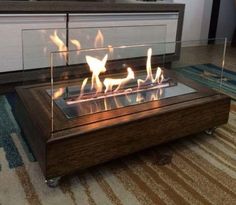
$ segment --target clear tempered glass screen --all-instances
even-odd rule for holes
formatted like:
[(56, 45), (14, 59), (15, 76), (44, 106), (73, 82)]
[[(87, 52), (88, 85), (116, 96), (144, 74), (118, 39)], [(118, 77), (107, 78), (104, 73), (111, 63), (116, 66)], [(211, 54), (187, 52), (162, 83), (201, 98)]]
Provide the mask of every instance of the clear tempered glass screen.
[[(50, 53), (54, 51), (58, 51), (58, 46), (61, 46), (61, 50), (64, 47), (60, 45), (56, 45), (55, 42), (58, 42), (62, 44), (66, 45), (66, 29), (64, 28), (58, 28), (56, 29), (52, 28), (50, 29), (28, 29), (22, 30), (22, 45), (23, 69), (27, 70), (28, 69), (32, 69), (49, 67), (50, 66), (49, 59)], [(57, 39), (54, 37), (58, 36), (58, 38)]]
[[(63, 112), (68, 119), (110, 110), (116, 109), (148, 102), (196, 92), (194, 89), (182, 83), (177, 82), (165, 73), (165, 55), (166, 43), (155, 43), (150, 44), (113, 47), (113, 52), (119, 56), (124, 56), (119, 60), (115, 60), (107, 47), (96, 49), (83, 49), (64, 52), (55, 52), (51, 54), (51, 63), (52, 61), (51, 71), (54, 77), (52, 83), (56, 78), (57, 70), (61, 69), (67, 72), (70, 67), (67, 62), (72, 56), (76, 56), (80, 63), (73, 65), (72, 70), (75, 72), (82, 72), (82, 70), (86, 73), (85, 77), (79, 77), (69, 81), (67, 78), (63, 81), (58, 81), (49, 88), (45, 91), (52, 97), (53, 103)], [(130, 55), (134, 55), (136, 53), (143, 57), (141, 61), (133, 60), (134, 64), (126, 60), (133, 59)], [(64, 66), (58, 66), (58, 61), (64, 62)], [(113, 74), (108, 73), (113, 69), (118, 72), (112, 72)]]
[[(153, 101), (196, 92), (195, 90), (184, 84), (176, 81), (167, 75), (165, 67), (165, 43), (155, 43), (157, 44), (134, 45), (117, 47), (113, 47), (114, 52), (123, 57), (121, 60), (115, 61), (110, 54), (108, 47), (97, 49), (86, 49), (64, 52), (56, 52), (52, 53), (52, 73), (55, 73), (57, 69), (61, 69), (57, 62), (61, 61), (65, 63), (64, 70), (68, 70), (70, 66), (66, 64), (67, 60), (72, 56), (77, 55), (77, 58), (82, 59), (80, 64), (73, 65), (71, 69), (78, 72), (83, 71), (88, 74), (83, 77), (79, 77), (73, 80), (60, 81), (52, 85), (52, 89), (46, 89), (47, 93), (51, 96), (54, 103), (65, 115), (69, 119), (86, 115), (125, 107)], [(134, 54), (137, 52), (142, 56), (142, 59), (127, 58), (127, 52)], [(112, 74), (109, 73), (113, 70)]]
[[(166, 25), (153, 25), (119, 26), (114, 25), (114, 26), (105, 27), (71, 28), (67, 30), (64, 28), (36, 29), (26, 29), (22, 30), (22, 35), (23, 69), (30, 69), (49, 67), (49, 56), (51, 52), (59, 51), (76, 50), (92, 48), (100, 48), (107, 47), (109, 50), (109, 55), (114, 59), (122, 59), (126, 54), (126, 57), (138, 57), (142, 54), (138, 50), (134, 53), (127, 50), (122, 55), (114, 51), (113, 47), (124, 45), (130, 45), (147, 43), (162, 42), (166, 42)], [(75, 52), (70, 54), (66, 64), (75, 64), (85, 62), (85, 60)], [(175, 50), (175, 46), (173, 45), (169, 47), (169, 53), (173, 53)], [(57, 65), (63, 65), (63, 61), (57, 61)]]
[[(165, 79), (161, 67), (156, 67), (152, 69), (152, 55), (157, 57), (156, 63), (163, 67), (165, 51), (165, 44), (146, 44), (144, 45), (136, 45), (112, 47), (112, 52), (121, 58), (118, 60), (112, 57), (109, 47), (94, 49), (84, 49), (62, 52), (55, 52), (51, 53), (51, 67), (52, 81), (51, 89), (46, 90), (51, 97), (52, 103), (52, 120), (55, 109), (54, 104), (65, 114), (67, 118), (72, 118), (99, 112), (115, 109), (149, 101), (145, 95), (153, 95), (149, 100), (159, 99), (162, 94), (162, 88), (176, 84), (167, 77)], [(68, 62), (71, 56), (75, 56), (79, 60), (77, 64), (70, 65)], [(57, 80), (58, 71), (62, 73), (66, 73), (64, 81)], [(141, 58), (136, 59), (131, 56), (138, 53)], [(71, 75), (76, 75), (79, 77), (69, 80)], [(144, 75), (140, 75), (138, 71), (144, 69)], [(110, 73), (114, 73), (112, 76)]]
[[(218, 42), (214, 46), (208, 45), (208, 41), (193, 41), (189, 42), (178, 42), (156, 43), (112, 47), (112, 53), (109, 46), (103, 48), (95, 49), (85, 49), (63, 52), (54, 52), (51, 56), (51, 71), (54, 73), (61, 69), (67, 74), (62, 84), (56, 79), (56, 75), (53, 76), (53, 80), (58, 81), (50, 87), (53, 88), (46, 90), (52, 98), (52, 109), (55, 113), (59, 110), (69, 119), (92, 114), (116, 109), (122, 112), (121, 108), (130, 107), (141, 104), (146, 104), (148, 109), (149, 102), (191, 94), (197, 91), (183, 81), (179, 82), (169, 76), (165, 68), (168, 62), (172, 62), (172, 68), (178, 75), (182, 75), (187, 78), (214, 89), (222, 88), (223, 83), (224, 57), (226, 44)], [(180, 58), (172, 58), (168, 55), (168, 48), (173, 45), (177, 48), (181, 48), (180, 53)], [(74, 81), (68, 80), (72, 70), (79, 73)], [(77, 61), (71, 68), (69, 62), (72, 55)], [(136, 53), (142, 59), (133, 57)], [(120, 57), (117, 60), (112, 54)], [(58, 62), (64, 66), (59, 66)], [(216, 65), (219, 68), (215, 69)]]
[(235, 81), (232, 79), (236, 77), (232, 75), (227, 71), (231, 66), (227, 62), (226, 54), (226, 50), (228, 50), (227, 43), (226, 39), (206, 39), (208, 40), (190, 41), (184, 41), (176, 43), (177, 47), (181, 47), (179, 59), (172, 63), (172, 69), (188, 78), (193, 80), (207, 87), (229, 94), (229, 89), (231, 94), (234, 89)]
[[(89, 48), (103, 48), (108, 47), (109, 57), (110, 60), (114, 59), (131, 58), (142, 56), (142, 51), (138, 50), (137, 48), (135, 52), (131, 52), (128, 48), (121, 52), (117, 52), (119, 46), (140, 45), (150, 43), (148, 44), (159, 42), (166, 42), (166, 25), (138, 25), (134, 26), (118, 26), (102, 27), (98, 29), (96, 28), (76, 28), (70, 29), (69, 34), (70, 38), (69, 45), (70, 50), (77, 50)], [(76, 53), (70, 53), (69, 64), (74, 64), (83, 62), (85, 59), (80, 56), (76, 55)], [(175, 47), (170, 48), (168, 53), (174, 53)], [(114, 46), (116, 49), (113, 49)]]

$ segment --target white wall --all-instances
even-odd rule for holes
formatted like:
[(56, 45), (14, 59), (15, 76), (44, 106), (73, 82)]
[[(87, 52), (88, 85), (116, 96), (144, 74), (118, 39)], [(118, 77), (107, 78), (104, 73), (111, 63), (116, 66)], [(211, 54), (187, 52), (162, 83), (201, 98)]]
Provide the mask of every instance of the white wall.
[(236, 8), (235, 1), (233, 0), (222, 0), (220, 6), (219, 16), (218, 21), (216, 37), (219, 38), (223, 38), (227, 37), (230, 41), (231, 40), (234, 30), (236, 26)]
[(177, 3), (184, 3), (185, 5), (185, 12), (183, 30), (182, 40), (184, 41), (206, 39), (208, 38), (208, 35), (210, 23), (211, 13), (213, 0), (175, 0), (172, 2)]

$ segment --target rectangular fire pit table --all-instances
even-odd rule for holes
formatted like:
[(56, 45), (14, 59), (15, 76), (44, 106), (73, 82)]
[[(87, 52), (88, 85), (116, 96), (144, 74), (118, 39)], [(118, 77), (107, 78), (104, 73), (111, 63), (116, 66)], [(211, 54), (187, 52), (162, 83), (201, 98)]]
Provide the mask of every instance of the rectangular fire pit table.
[[(67, 118), (65, 114), (55, 102), (53, 113), (54, 113), (53, 124), (54, 128), (52, 133), (51, 108), (51, 98), (47, 91), (50, 87), (50, 84), (38, 84), (16, 87), (17, 99), (16, 114), (21, 127), (42, 169), (44, 175), (47, 180), (72, 173), (98, 164), (166, 142), (182, 137), (196, 133), (218, 126), (227, 122), (230, 108), (230, 98), (225, 95), (216, 92), (181, 76), (176, 76), (171, 70), (165, 70), (165, 73), (180, 85), (185, 85), (193, 91), (171, 97), (166, 97), (130, 106), (126, 106), (119, 108), (71, 118)], [(64, 82), (56, 82), (54, 88), (63, 86)], [(73, 86), (79, 79), (68, 82)]]

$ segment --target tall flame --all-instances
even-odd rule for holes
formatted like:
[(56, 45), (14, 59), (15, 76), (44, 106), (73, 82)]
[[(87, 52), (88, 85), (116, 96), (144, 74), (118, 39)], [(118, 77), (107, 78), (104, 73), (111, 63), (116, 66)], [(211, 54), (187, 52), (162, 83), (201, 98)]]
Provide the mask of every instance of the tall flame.
[[(94, 42), (94, 48), (103, 48), (104, 46), (104, 38), (103, 34), (100, 29), (97, 31), (97, 32)], [(108, 45), (107, 48), (110, 56), (114, 56), (113, 55), (114, 47), (113, 49), (112, 45)]]
[(155, 78), (153, 78), (151, 63), (152, 50), (153, 49), (149, 48), (147, 53), (147, 57), (146, 68), (147, 76), (145, 80), (139, 79), (137, 80), (138, 88), (143, 84), (148, 83), (156, 83), (161, 84), (164, 79), (164, 77), (162, 69), (159, 67), (157, 67)]
[[(127, 100), (130, 102), (133, 100), (126, 94), (131, 93), (137, 93), (136, 98), (136, 102), (142, 102), (146, 99), (153, 100), (158, 100), (164, 91), (158, 89), (157, 93), (152, 93), (143, 95), (142, 91), (145, 89), (160, 88), (165, 84), (159, 86), (153, 84), (160, 84), (163, 82), (164, 78), (163, 72), (161, 68), (157, 66), (155, 77), (153, 76), (151, 62), (152, 50), (150, 47), (147, 52), (147, 56), (146, 69), (147, 75), (145, 80), (141, 79), (137, 79), (138, 87), (134, 87), (130, 88), (125, 87), (126, 84), (135, 79), (135, 75), (133, 70), (129, 66), (127, 69), (127, 73), (126, 77), (122, 78), (105, 78), (102, 83), (99, 75), (106, 72), (106, 65), (108, 58), (108, 54), (105, 55), (102, 60), (96, 58), (91, 56), (85, 56), (87, 63), (92, 74), (91, 79), (91, 85), (90, 89), (93, 91), (96, 91), (96, 98), (100, 99), (113, 96), (113, 97), (121, 95), (126, 95)], [(72, 104), (78, 102), (84, 102), (89, 100), (94, 97), (94, 94), (90, 95), (89, 93), (84, 94), (84, 90), (88, 80), (88, 78), (85, 78), (82, 83), (80, 91), (80, 95), (78, 97), (77, 101), (68, 101), (67, 104)], [(62, 95), (64, 91), (60, 89), (54, 94), (54, 99)], [(115, 98), (114, 102), (117, 107), (121, 107), (119, 100)], [(107, 110), (109, 107), (106, 100), (104, 100), (104, 104)], [(105, 90), (103, 92), (103, 86), (105, 86)], [(74, 41), (75, 45), (78, 41)], [(144, 83), (144, 86), (140, 88)]]
[(117, 91), (131, 80), (135, 78), (135, 76), (133, 71), (129, 66), (127, 69), (127, 76), (124, 78), (118, 79), (106, 78), (103, 83), (104, 83), (106, 90), (105, 88), (105, 93), (109, 92), (107, 91), (112, 91), (113, 86), (117, 86), (115, 90), (114, 91), (114, 92), (118, 92)]
[(92, 73), (91, 86), (91, 90), (94, 89), (96, 90), (96, 93), (102, 92), (103, 86), (102, 82), (101, 82), (99, 77), (100, 73), (102, 73), (106, 72), (106, 68), (105, 66), (107, 61), (108, 55), (106, 54), (104, 58), (101, 60), (98, 59), (90, 56), (86, 56), (86, 60), (90, 68), (90, 70)]
[(104, 43), (104, 38), (102, 33), (100, 29), (99, 29), (95, 38), (94, 44), (94, 48), (99, 48), (103, 47)]
[(67, 51), (67, 48), (63, 41), (60, 39), (57, 33), (57, 30), (55, 30), (53, 35), (50, 35), (50, 38), (53, 42), (58, 47), (58, 51), (60, 51), (59, 55), (61, 56), (59, 57), (64, 57), (65, 61), (67, 58), (67, 52), (63, 52), (63, 51)]
[(153, 82), (155, 82), (159, 84), (163, 82), (162, 81), (164, 80), (163, 72), (161, 68), (159, 66), (157, 69), (155, 78)]
[(79, 98), (81, 98), (84, 94), (84, 89), (87, 83), (88, 79), (89, 78), (85, 78), (83, 81), (81, 86)]
[(75, 44), (75, 46), (77, 50), (77, 54), (79, 55), (79, 50), (81, 49), (81, 45), (79, 41), (74, 39), (72, 39), (71, 42), (74, 46)]
[(149, 48), (147, 53), (147, 57), (146, 66), (147, 76), (145, 81), (149, 81), (148, 80), (152, 82), (153, 82), (154, 78), (153, 80), (152, 70), (151, 63), (152, 50), (153, 49)]

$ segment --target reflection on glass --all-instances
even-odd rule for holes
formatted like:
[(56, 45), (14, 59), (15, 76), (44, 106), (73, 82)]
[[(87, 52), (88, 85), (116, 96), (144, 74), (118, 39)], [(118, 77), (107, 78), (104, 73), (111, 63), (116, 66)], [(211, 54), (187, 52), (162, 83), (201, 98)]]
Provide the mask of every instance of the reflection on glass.
[[(72, 118), (90, 114), (124, 107), (158, 100), (169, 97), (195, 92), (193, 89), (185, 85), (174, 81), (168, 77), (164, 77), (164, 72), (159, 66), (155, 69), (152, 68), (151, 60), (152, 56), (152, 48), (148, 48), (147, 51), (146, 68), (146, 72), (142, 72), (135, 73), (131, 67), (127, 66), (126, 71), (127, 71), (124, 77), (114, 75), (110, 77), (106, 76), (102, 79), (100, 76), (107, 71), (106, 65), (108, 60), (108, 55), (107, 53), (100, 59), (96, 57), (88, 55), (84, 55), (91, 74), (91, 78), (84, 78), (81, 83), (75, 82), (75, 84), (57, 88), (51, 90), (47, 90), (48, 93), (68, 118)], [(102, 41), (102, 36), (100, 32), (97, 33), (97, 42)], [(155, 70), (155, 74), (153, 76), (153, 70)], [(61, 56), (62, 59), (65, 56)]]
[[(88, 101), (83, 101), (75, 103), (68, 103), (68, 99), (64, 96), (65, 92), (65, 88), (59, 88), (55, 90), (54, 95), (58, 93), (63, 95), (54, 100), (56, 104), (69, 119), (85, 115), (106, 111), (110, 110), (139, 104), (163, 99), (167, 98), (196, 92), (195, 90), (183, 84), (178, 82), (178, 83), (168, 87), (160, 88), (156, 88), (148, 90), (144, 90), (136, 92), (128, 92), (122, 95), (115, 95), (117, 96), (112, 95), (101, 98), (94, 98)], [(79, 92), (78, 87), (74, 86), (69, 87), (69, 92), (71, 96), (75, 95)], [(50, 90), (46, 91), (50, 94)]]

